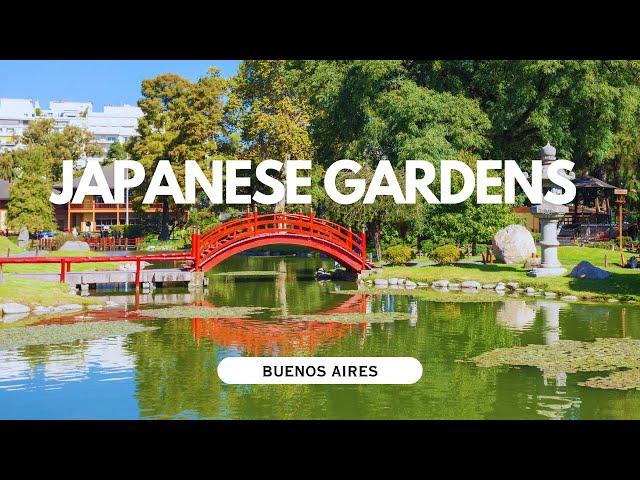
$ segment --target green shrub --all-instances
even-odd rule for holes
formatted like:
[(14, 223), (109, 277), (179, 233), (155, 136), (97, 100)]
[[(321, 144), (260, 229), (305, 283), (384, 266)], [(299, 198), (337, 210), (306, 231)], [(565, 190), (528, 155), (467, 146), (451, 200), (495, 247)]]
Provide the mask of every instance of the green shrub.
[(386, 249), (384, 253), (384, 257), (392, 264), (402, 264), (408, 262), (415, 257), (416, 253), (412, 247), (405, 245), (395, 245)]
[(462, 258), (462, 250), (458, 247), (449, 243), (448, 245), (444, 245), (433, 250), (429, 253), (429, 257), (436, 262), (441, 265), (446, 265), (454, 263)]
[(534, 242), (538, 243), (541, 239), (541, 233), (539, 232), (532, 232), (532, 236), (534, 240)]

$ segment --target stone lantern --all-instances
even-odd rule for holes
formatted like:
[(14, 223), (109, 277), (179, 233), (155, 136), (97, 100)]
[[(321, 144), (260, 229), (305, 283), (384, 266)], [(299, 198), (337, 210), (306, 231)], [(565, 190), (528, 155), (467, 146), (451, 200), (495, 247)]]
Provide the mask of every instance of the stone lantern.
[[(529, 276), (538, 277), (551, 277), (564, 275), (567, 270), (563, 267), (558, 259), (557, 250), (559, 243), (557, 238), (559, 230), (558, 223), (569, 211), (567, 205), (558, 205), (548, 202), (543, 198), (542, 203), (531, 207), (531, 211), (534, 217), (538, 218), (541, 232), (541, 266), (533, 269), (528, 273)], [(540, 151), (542, 163), (542, 171), (543, 191), (546, 187), (555, 193), (562, 193), (560, 188), (556, 186), (549, 180), (548, 173), (548, 168), (551, 163), (556, 160), (556, 148), (547, 143)], [(574, 180), (576, 175), (572, 172), (563, 175), (568, 179)]]

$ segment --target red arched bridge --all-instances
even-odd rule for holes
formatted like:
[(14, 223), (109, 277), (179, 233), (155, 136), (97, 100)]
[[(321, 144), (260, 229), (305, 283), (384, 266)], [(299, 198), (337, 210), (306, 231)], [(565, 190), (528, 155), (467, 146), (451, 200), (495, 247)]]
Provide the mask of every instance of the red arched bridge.
[(290, 213), (279, 213), (259, 214), (255, 211), (240, 218), (229, 221), (203, 234), (197, 233), (192, 234), (192, 256), (194, 260), (193, 269), (197, 271), (207, 271), (226, 259), (241, 252), (271, 245), (283, 244), (294, 245), (315, 250), (325, 254), (349, 269), (358, 272), (368, 269), (372, 266), (366, 259), (366, 237), (364, 232), (354, 232), (350, 229), (329, 221), (315, 217), (313, 213), (309, 215)]
[[(332, 258), (350, 270), (358, 272), (372, 268), (372, 264), (366, 261), (366, 237), (364, 232), (356, 232), (335, 223), (309, 215), (284, 213), (259, 214), (255, 211), (240, 218), (229, 221), (203, 234), (195, 231), (192, 235), (192, 252), (165, 253), (127, 256), (110, 256), (76, 257), (60, 256), (0, 257), (0, 283), (3, 265), (8, 264), (60, 264), (59, 279), (63, 284), (71, 273), (71, 264), (109, 262), (135, 262), (135, 278), (136, 292), (141, 284), (141, 261), (187, 261), (192, 272), (205, 272), (231, 256), (250, 250), (270, 245), (289, 244), (316, 250)], [(102, 272), (92, 272), (100, 275), (102, 279), (86, 281), (85, 277), (91, 272), (84, 272), (79, 283), (104, 283), (127, 282), (127, 279), (114, 280), (110, 274)], [(110, 272), (121, 276), (127, 277), (127, 272)], [(48, 277), (50, 273), (34, 274)], [(152, 274), (150, 270), (145, 270), (145, 274)]]

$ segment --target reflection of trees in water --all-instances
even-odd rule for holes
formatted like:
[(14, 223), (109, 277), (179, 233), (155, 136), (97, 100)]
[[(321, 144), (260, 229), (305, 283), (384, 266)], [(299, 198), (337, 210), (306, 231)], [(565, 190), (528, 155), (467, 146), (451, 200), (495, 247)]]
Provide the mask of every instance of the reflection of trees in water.
[[(393, 329), (381, 330), (382, 324), (369, 325), (370, 334), (362, 344), (362, 330), (354, 326), (338, 342), (320, 345), (317, 355), (338, 356), (414, 356), (423, 363), (425, 373), (421, 382), (410, 386), (386, 385), (255, 385), (251, 386), (221, 385), (214, 370), (226, 349), (202, 341), (198, 347), (194, 339), (189, 322), (176, 320), (166, 321), (161, 332), (146, 332), (132, 337), (129, 344), (137, 357), (138, 400), (143, 415), (170, 417), (190, 411), (205, 417), (252, 418), (481, 418), (491, 412), (495, 398), (496, 371), (492, 369), (479, 369), (468, 364), (456, 362), (462, 350), (474, 353), (513, 344), (514, 336), (495, 323), (495, 307), (472, 304), (461, 307), (459, 318), (451, 318), (451, 309), (419, 301), (418, 311), (421, 318), (413, 328), (408, 321), (396, 322)], [(397, 298), (399, 309), (410, 308), (407, 298)], [(372, 310), (381, 311), (379, 302)]]

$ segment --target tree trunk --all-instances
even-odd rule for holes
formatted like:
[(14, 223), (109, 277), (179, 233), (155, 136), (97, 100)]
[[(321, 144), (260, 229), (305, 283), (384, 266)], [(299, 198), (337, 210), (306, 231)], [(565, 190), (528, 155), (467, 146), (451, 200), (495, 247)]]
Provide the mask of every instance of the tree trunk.
[(169, 240), (170, 236), (170, 232), (168, 227), (169, 207), (169, 203), (167, 197), (163, 197), (162, 201), (163, 205), (161, 224), (161, 230), (158, 238), (160, 241), (164, 241)]
[(378, 261), (382, 261), (382, 253), (380, 240), (381, 234), (381, 226), (379, 221), (376, 221), (374, 225), (374, 245)]

